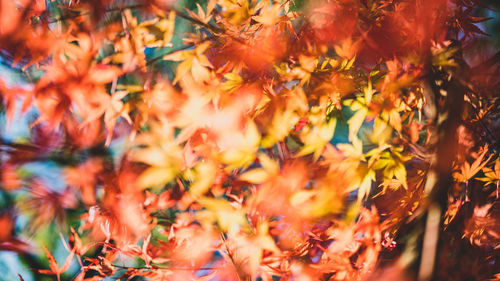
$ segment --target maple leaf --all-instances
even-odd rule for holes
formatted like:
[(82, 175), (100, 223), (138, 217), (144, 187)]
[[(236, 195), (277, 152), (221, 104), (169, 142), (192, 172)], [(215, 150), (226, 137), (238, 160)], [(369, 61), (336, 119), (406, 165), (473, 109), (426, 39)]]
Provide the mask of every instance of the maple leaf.
[(446, 229), (456, 216), (458, 212), (464, 203), (463, 200), (457, 200), (453, 203), (448, 204), (447, 210), (446, 211), (444, 215), (444, 219), (443, 224)]
[(137, 149), (131, 156), (131, 160), (148, 164), (150, 167), (145, 170), (137, 180), (136, 184), (139, 188), (143, 189), (154, 186), (160, 186), (165, 184), (172, 180), (177, 174), (182, 166), (183, 161), (182, 155), (182, 151), (175, 143), (172, 133), (172, 128), (168, 126), (160, 124), (152, 124), (151, 133), (141, 134), (136, 141), (149, 146), (148, 147)]
[(272, 177), (276, 175), (279, 171), (279, 165), (275, 161), (270, 158), (266, 154), (260, 153), (258, 156), (259, 161), (263, 168), (258, 168), (247, 171), (239, 176), (239, 180), (245, 181), (256, 184), (263, 183), (267, 181)]
[(339, 149), (347, 159), (351, 160), (355, 163), (357, 162), (366, 160), (365, 156), (363, 153), (363, 145), (362, 141), (358, 138), (354, 137), (352, 141), (352, 144), (343, 143), (336, 145)]
[(215, 162), (208, 162), (200, 163), (194, 168), (194, 182), (190, 185), (189, 189), (190, 195), (196, 198), (204, 194), (211, 186), (213, 184), (217, 174), (217, 166)]
[(355, 113), (348, 121), (349, 127), (349, 140), (351, 141), (356, 137), (358, 132), (366, 118), (368, 113), (368, 109), (360, 102), (362, 101), (354, 101), (350, 100), (352, 101), (348, 101), (344, 104), (350, 106), (351, 110), (356, 112)]
[(268, 222), (262, 222), (256, 226), (256, 235), (250, 238), (250, 245), (249, 252), (245, 254), (249, 255), (249, 263), (250, 271), (254, 273), (258, 273), (258, 267), (262, 260), (264, 250), (270, 251), (275, 253), (279, 253), (281, 252), (275, 244), (274, 239), (269, 235), (268, 230)]
[(48, 249), (45, 246), (43, 247), (49, 260), (49, 262), (50, 270), (39, 270), (40, 273), (45, 274), (53, 274), (57, 276), (57, 280), (59, 281), (61, 280), (60, 275), (66, 271), (69, 267), (71, 263), (72, 259), (74, 255), (74, 253), (72, 250), (66, 259), (62, 267), (59, 267), (59, 265)]
[(487, 152), (488, 152), (488, 148), (489, 147), (485, 146), (474, 162), (470, 165), (466, 160), (460, 167), (460, 172), (456, 172), (452, 174), (457, 181), (461, 182), (468, 183), (468, 181), (484, 167), (492, 156), (491, 154), (487, 159), (483, 161), (484, 157), (485, 157)]
[(241, 209), (237, 209), (228, 202), (228, 201), (220, 199), (215, 199), (204, 197), (200, 197), (197, 201), (203, 206), (207, 209), (207, 212), (202, 212), (197, 215), (201, 218), (204, 217), (210, 221), (216, 222), (223, 231), (227, 232), (231, 235), (237, 234), (241, 230), (246, 229), (248, 225), (244, 211)]
[(82, 242), (80, 237), (76, 231), (71, 226), (71, 232), (68, 238), (68, 247), (70, 252), (74, 252), (76, 255), (80, 256), (85, 254), (91, 247), (96, 245), (98, 243), (91, 242), (84, 245)]
[(477, 179), (483, 181), (487, 183), (487, 185), (492, 184), (496, 185), (496, 196), (498, 199), (499, 195), (500, 175), (500, 159), (497, 159), (494, 166), (494, 169), (487, 167), (485, 167), (482, 169), (485, 176), (486, 177), (480, 178)]
[[(371, 167), (375, 170), (383, 169), (383, 173), (385, 180), (384, 185), (384, 189), (383, 194), (385, 191), (386, 186), (387, 188), (386, 182), (392, 182), (393, 177), (406, 189), (408, 189), (406, 168), (403, 163), (411, 159), (411, 156), (408, 156), (403, 153), (403, 148), (391, 147), (387, 145), (383, 145), (368, 152), (366, 155), (371, 157), (369, 161), (369, 165), (374, 165)], [(392, 148), (388, 151), (387, 148)], [(396, 188), (393, 185), (392, 188)]]
[[(279, 16), (282, 10), (282, 8), (278, 5), (270, 5), (270, 6), (262, 8), (258, 16), (254, 16), (252, 17), (254, 20), (267, 26), (273, 26), (280, 21)], [(267, 1), (263, 1), (260, 3), (264, 3)]]
[(176, 13), (171, 10), (168, 16), (164, 15), (162, 11), (157, 11), (158, 16), (151, 20), (142, 22), (135, 26), (134, 32), (137, 38), (136, 40), (141, 40), (144, 42), (144, 46), (149, 47), (172, 47), (171, 41), (174, 34), (175, 17)]
[(375, 176), (375, 172), (362, 166), (358, 169), (358, 178), (356, 184), (352, 185), (355, 187), (358, 186), (357, 197), (359, 202), (360, 201), (367, 198), (368, 198), (369, 195), (371, 190), (372, 182), (376, 181)]
[(214, 1), (209, 1), (212, 3), (208, 3), (207, 7), (207, 11), (205, 14), (205, 12), (201, 6), (200, 7), (199, 3), (196, 3), (198, 14), (196, 14), (190, 10), (186, 8), (186, 10), (192, 18), (193, 18), (203, 23), (208, 24), (208, 22), (212, 19), (212, 15), (211, 13), (214, 7), (215, 3)]
[(313, 129), (305, 135), (304, 140), (304, 145), (302, 149), (298, 152), (297, 156), (308, 155), (306, 154), (313, 153), (314, 160), (317, 160), (323, 151), (325, 146), (333, 137), (335, 129), (336, 123), (336, 119), (331, 119), (328, 123), (313, 127)]
[(225, 61), (229, 58), (236, 68), (243, 68), (254, 73), (264, 73), (272, 69), (273, 64), (283, 57), (286, 52), (286, 46), (284, 38), (275, 28), (269, 27), (264, 27), (262, 31), (256, 32), (256, 26), (254, 26), (255, 31), (245, 36), (243, 40), (237, 39), (230, 37), (224, 47), (216, 56), (221, 60)]
[(230, 170), (241, 167), (246, 167), (253, 161), (255, 157), (255, 153), (258, 149), (261, 137), (256, 125), (253, 121), (249, 121), (247, 125), (246, 129), (243, 133), (236, 134), (232, 140), (233, 144), (232, 146), (222, 151), (220, 155), (220, 159), (223, 163), (227, 164), (226, 170)]
[(103, 169), (101, 161), (98, 159), (90, 159), (85, 162), (77, 167), (73, 168), (66, 168), (65, 171), (66, 180), (68, 184), (79, 188), (81, 192), (82, 200), (85, 204), (91, 205), (95, 205), (96, 201), (95, 194), (95, 187), (97, 183), (97, 176)]
[(177, 67), (175, 80), (174, 78), (173, 83), (174, 85), (185, 76), (189, 71), (194, 79), (194, 80), (198, 82), (203, 81), (208, 81), (212, 75), (210, 69), (214, 67), (203, 53), (211, 46), (211, 42), (207, 41), (198, 45), (192, 50), (178, 51), (164, 56), (163, 59), (173, 61), (182, 61)]
[(318, 42), (329, 43), (344, 39), (350, 36), (355, 31), (358, 15), (357, 2), (350, 0), (344, 0), (340, 1), (328, 1), (320, 4), (309, 9), (309, 16), (308, 18), (314, 31), (315, 38)]
[[(359, 39), (354, 42), (353, 41), (351, 37), (348, 37), (348, 38), (341, 41), (338, 45), (334, 46), (335, 52), (341, 57), (350, 60), (355, 57), (356, 52), (360, 49), (361, 40)], [(369, 102), (368, 98), (367, 101)]]
[(292, 68), (291, 74), (295, 77), (300, 79), (300, 84), (298, 85), (303, 85), (308, 83), (310, 81), (312, 73), (314, 72), (318, 63), (318, 59), (316, 57), (301, 55), (300, 54), (299, 59), (300, 66)]
[(77, 204), (77, 199), (72, 189), (68, 188), (62, 192), (53, 191), (44, 183), (39, 179), (34, 179), (30, 187), (30, 197), (23, 202), (22, 206), (27, 210), (36, 212), (35, 214), (34, 221), (31, 226), (36, 229), (46, 223), (50, 222), (55, 219), (61, 223), (64, 221), (66, 213), (64, 209), (74, 208)]
[(169, 234), (169, 239), (173, 246), (171, 258), (172, 262), (190, 267), (194, 269), (198, 266), (205, 264), (209, 261), (212, 254), (215, 249), (218, 236), (209, 228), (203, 228), (194, 224), (177, 228)]
[(228, 73), (224, 74), (224, 79), (225, 77), (226, 81), (222, 83), (221, 88), (225, 91), (232, 93), (232, 92), (243, 84), (243, 80), (241, 76), (233, 71), (233, 72)]
[(262, 140), (262, 146), (267, 147), (271, 147), (277, 142), (281, 141), (288, 135), (295, 120), (296, 114), (291, 110), (276, 110), (274, 113), (273, 118), (270, 124), (268, 124), (266, 129), (268, 133)]
[(32, 95), (31, 91), (19, 88), (15, 88), (7, 87), (1, 79), (0, 82), (0, 95), (2, 96), (3, 102), (5, 102), (7, 106), (6, 112), (7, 122), (11, 123), (17, 110), (17, 104), (23, 99), (24, 99), (21, 110), (21, 113), (24, 113), (28, 108), (30, 104), (32, 99), (31, 95)]

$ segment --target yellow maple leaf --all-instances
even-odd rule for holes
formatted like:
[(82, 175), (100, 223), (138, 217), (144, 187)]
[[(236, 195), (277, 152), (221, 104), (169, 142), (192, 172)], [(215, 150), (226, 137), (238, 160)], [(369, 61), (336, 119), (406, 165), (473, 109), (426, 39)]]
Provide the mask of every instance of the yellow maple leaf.
[(300, 151), (298, 152), (297, 156), (301, 156), (313, 153), (314, 159), (318, 159), (327, 143), (333, 138), (334, 133), (336, 125), (336, 119), (332, 119), (327, 123), (325, 123), (318, 126), (313, 127), (313, 129), (304, 136), (304, 145)]

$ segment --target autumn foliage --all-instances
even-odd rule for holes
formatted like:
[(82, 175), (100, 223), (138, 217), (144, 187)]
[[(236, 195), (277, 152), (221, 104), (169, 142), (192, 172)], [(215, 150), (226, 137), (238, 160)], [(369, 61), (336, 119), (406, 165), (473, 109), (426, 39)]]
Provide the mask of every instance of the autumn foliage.
[[(483, 27), (495, 6), (475, 0), (213, 0), (182, 3), (165, 0), (124, 1), (112, 0), (0, 0), (0, 63), (23, 80), (16, 84), (5, 75), (0, 76), (0, 96), (2, 115), (0, 206), (0, 251), (14, 252), (27, 269), (18, 275), (21, 280), (99, 280), (269, 280), (499, 280), (500, 228), (499, 188), (500, 182), (500, 54)], [(21, 124), (24, 117), (30, 123), (26, 137), (12, 138), (5, 132)]]

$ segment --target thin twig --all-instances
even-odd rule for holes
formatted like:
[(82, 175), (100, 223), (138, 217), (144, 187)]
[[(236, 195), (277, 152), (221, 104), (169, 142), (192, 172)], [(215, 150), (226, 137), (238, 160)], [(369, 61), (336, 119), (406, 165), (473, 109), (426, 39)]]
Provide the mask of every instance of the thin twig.
[(235, 268), (239, 281), (245, 281), (248, 279), (244, 277), (246, 274), (242, 272), (240, 267), (238, 266), (231, 253), (227, 245), (226, 240), (224, 237), (223, 233), (221, 233), (221, 240), (222, 240), (231, 262)]
[(139, 267), (123, 266), (112, 264), (112, 266), (118, 268), (123, 269), (127, 269), (146, 270), (153, 270), (157, 269), (164, 270), (182, 270), (189, 271), (208, 270), (216, 270), (221, 268), (219, 267), (201, 267), (197, 268), (181, 267), (162, 267), (158, 266), (146, 267)]

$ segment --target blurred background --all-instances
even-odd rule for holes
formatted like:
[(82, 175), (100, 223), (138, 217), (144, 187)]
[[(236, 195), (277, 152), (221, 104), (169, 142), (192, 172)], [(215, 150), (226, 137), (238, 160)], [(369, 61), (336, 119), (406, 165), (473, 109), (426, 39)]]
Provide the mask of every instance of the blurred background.
[[(51, 146), (59, 139), (57, 132), (48, 134), (42, 123), (30, 129), (30, 126), (38, 116), (36, 108), (29, 108), (25, 114), (20, 114), (22, 103), (18, 102), (12, 122), (7, 122), (5, 107), (0, 109), (0, 163), (7, 161), (5, 152), (17, 149), (23, 152), (16, 156), (21, 164), (14, 166), (2, 165), (0, 189), (0, 280), (7, 281), (19, 280), (19, 273), (25, 281), (52, 280), (51, 276), (45, 276), (37, 273), (36, 269), (49, 267), (48, 262), (41, 245), (47, 245), (61, 265), (69, 252), (62, 241), (67, 239), (71, 226), (78, 230), (83, 209), (78, 207), (81, 202), (66, 193), (67, 177), (63, 168), (69, 163), (76, 166), (92, 155), (99, 155), (112, 165), (121, 159), (127, 136), (119, 137), (113, 140), (109, 147), (100, 146), (84, 151), (78, 151), (74, 154), (67, 154), (62, 151), (50, 151), (39, 159), (23, 161), (23, 157), (27, 157), (34, 144)], [(473, 50), (466, 59), (473, 60), (473, 55), (491, 55), (500, 47), (500, 0), (483, 0), (495, 9), (479, 8), (475, 11), (478, 16), (492, 17), (490, 20), (478, 24), (487, 35), (480, 36), (481, 40), (469, 47)], [(36, 78), (40, 71), (33, 66), (22, 72), (19, 66), (11, 67), (11, 59), (0, 53), (0, 79), (10, 88), (29, 89), (31, 81)], [(178, 17), (176, 21), (175, 31), (171, 47), (146, 49), (147, 57), (156, 57), (182, 47), (183, 32), (193, 31), (193, 25)], [(171, 62), (160, 61), (154, 64), (155, 70), (173, 78), (175, 65)], [(190, 9), (195, 10), (198, 3), (204, 8), (207, 1), (180, 0), (174, 3), (178, 10)], [(339, 124), (334, 142), (347, 139), (348, 130), (346, 124)], [(70, 269), (62, 275), (62, 280), (72, 280), (79, 269), (78, 264), (74, 261)], [(24, 182), (34, 178), (38, 180), (39, 190), (28, 189), (24, 186)], [(299, 11), (310, 4), (305, 0), (294, 0), (293, 8)], [(46, 0), (47, 9), (57, 10), (57, 1)], [(65, 202), (66, 206), (59, 206), (60, 202)]]

